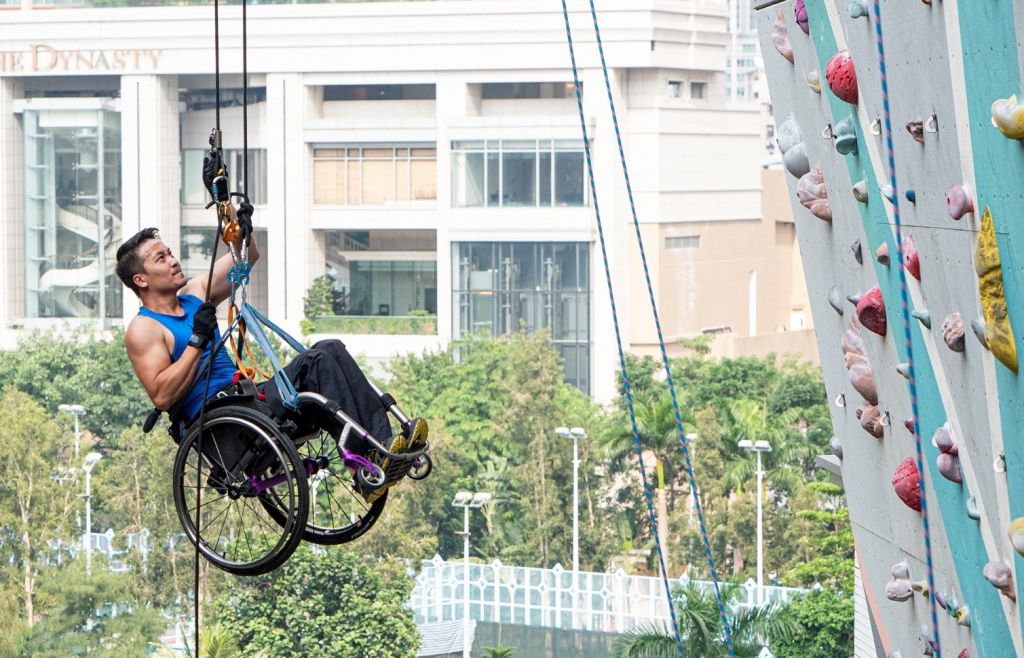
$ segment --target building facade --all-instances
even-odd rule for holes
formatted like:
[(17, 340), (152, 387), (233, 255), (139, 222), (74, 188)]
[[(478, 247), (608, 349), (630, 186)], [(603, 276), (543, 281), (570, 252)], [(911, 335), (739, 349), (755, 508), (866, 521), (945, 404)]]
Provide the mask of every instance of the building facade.
[[(338, 334), (373, 366), (396, 354), (437, 348), (460, 336), (548, 330), (564, 359), (567, 380), (602, 400), (614, 395), (616, 345), (563, 19), (558, 6), (536, 0), (258, 5), (248, 8), (248, 88), (243, 99), (240, 7), (221, 7), (219, 118), (232, 182), (239, 188), (245, 171), (262, 253), (250, 297), (276, 321), (296, 333), (306, 316), (304, 298), (316, 278), (329, 274), (334, 290), (330, 317), (309, 318), (316, 334)], [(139, 304), (112, 273), (119, 241), (143, 227), (158, 226), (190, 275), (206, 271), (211, 254), (214, 212), (206, 209), (200, 165), (219, 112), (211, 6), (101, 7), (42, 4), (26, 0), (0, 5), (0, 316), (8, 346), (20, 330), (73, 323), (109, 328), (133, 318)], [(603, 43), (639, 220), (666, 341), (708, 332), (729, 336), (727, 351), (754, 352), (743, 340), (807, 327), (791, 219), (773, 171), (766, 171), (762, 114), (757, 103), (730, 102), (725, 76), (729, 13), (725, 1), (610, 0), (598, 3)], [(588, 3), (570, 7), (596, 184), (626, 349), (651, 350), (656, 340)], [(243, 102), (247, 102), (248, 161), (243, 161)]]

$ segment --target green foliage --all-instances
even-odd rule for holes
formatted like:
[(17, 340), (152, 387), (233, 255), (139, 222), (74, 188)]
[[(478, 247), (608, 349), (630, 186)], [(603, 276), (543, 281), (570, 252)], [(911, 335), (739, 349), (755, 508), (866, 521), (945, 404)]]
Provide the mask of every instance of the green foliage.
[[(87, 655), (102, 658), (117, 658), (143, 655), (151, 640), (159, 635), (166, 624), (159, 611), (148, 606), (136, 595), (130, 579), (111, 573), (103, 566), (94, 564), (92, 576), (86, 576), (82, 563), (78, 562), (65, 568), (49, 570), (48, 575), (40, 584), (40, 598), (52, 601), (49, 612), (21, 637), (20, 655), (38, 658), (61, 658)], [(83, 620), (93, 620), (91, 624), (83, 624)]]
[(114, 330), (109, 338), (95, 337), (83, 332), (64, 335), (53, 333), (34, 333), (20, 342), (17, 351), (0, 352), (0, 387), (13, 386), (32, 396), (55, 417), (59, 404), (72, 403), (83, 405), (88, 412), (80, 420), (82, 429), (104, 436), (116, 435), (125, 427), (141, 421), (152, 407), (130, 364), (123, 346), (123, 330)]
[(414, 656), (419, 645), (419, 638), (411, 611), (404, 606), (414, 585), (400, 562), (369, 561), (344, 548), (331, 549), (314, 552), (302, 546), (278, 572), (234, 583), (216, 602), (212, 613), (216, 621), (232, 631), (240, 645), (253, 654), (261, 652), (276, 658), (323, 656), (327, 658), (384, 658)]
[(437, 316), (425, 315), (413, 315), (408, 316), (363, 316), (329, 315), (317, 317), (310, 322), (311, 333), (349, 334), (398, 335), (437, 335)]
[(825, 589), (809, 593), (794, 600), (781, 611), (781, 617), (796, 625), (799, 631), (789, 637), (780, 639), (772, 645), (772, 651), (778, 656), (789, 658), (829, 658), (852, 655), (854, 644), (854, 604), (852, 596), (839, 591)]
[[(428, 520), (438, 538), (438, 548), (443, 556), (461, 552), (461, 541), (449, 531), (461, 525), (461, 513), (448, 504), (459, 489), (491, 491), (496, 496), (487, 508), (471, 517), (472, 526), (485, 523), (487, 542), (475, 541), (472, 548), (486, 558), (499, 557), (505, 562), (546, 566), (571, 564), (571, 523), (567, 523), (565, 502), (572, 499), (572, 442), (556, 437), (554, 429), (561, 425), (584, 427), (593, 438), (600, 429), (594, 419), (600, 412), (584, 395), (564, 382), (562, 364), (548, 336), (517, 334), (494, 340), (458, 340), (443, 352), (404, 357), (393, 360), (391, 389), (404, 407), (429, 420), (433, 446), (445, 446), (446, 457), (435, 456), (436, 468), (449, 468), (416, 485), (413, 516)], [(607, 525), (595, 500), (597, 484), (589, 479), (598, 458), (587, 440), (581, 443), (581, 509), (581, 554), (598, 561), (610, 554), (600, 529)], [(585, 553), (588, 545), (596, 549)]]
[(0, 426), (4, 429), (0, 447), (0, 502), (0, 533), (0, 574), (7, 585), (23, 583), (19, 594), (26, 626), (31, 626), (35, 619), (35, 591), (37, 581), (49, 555), (48, 540), (62, 538), (66, 541), (73, 535), (70, 516), (71, 507), (77, 501), (71, 485), (63, 489), (53, 477), (57, 467), (68, 467), (70, 451), (66, 442), (62, 444), (60, 432), (41, 405), (24, 393), (7, 387), (0, 396)]
[[(724, 632), (717, 601), (714, 595), (690, 585), (673, 590), (680, 636), (683, 643), (684, 655), (705, 658), (723, 658), (728, 655)], [(797, 628), (795, 623), (781, 615), (778, 607), (773, 605), (750, 609), (731, 606), (740, 594), (739, 587), (725, 585), (721, 591), (729, 611), (726, 616), (732, 632), (733, 647), (737, 658), (756, 658), (766, 640), (774, 648), (774, 643), (792, 637)], [(651, 625), (623, 634), (613, 647), (614, 658), (672, 658), (678, 654), (673, 630), (665, 625)], [(790, 654), (776, 654), (788, 658)]]
[(342, 313), (344, 304), (341, 292), (334, 287), (335, 279), (328, 273), (315, 278), (304, 299), (304, 315), (307, 320), (314, 320), (321, 316), (330, 316)]

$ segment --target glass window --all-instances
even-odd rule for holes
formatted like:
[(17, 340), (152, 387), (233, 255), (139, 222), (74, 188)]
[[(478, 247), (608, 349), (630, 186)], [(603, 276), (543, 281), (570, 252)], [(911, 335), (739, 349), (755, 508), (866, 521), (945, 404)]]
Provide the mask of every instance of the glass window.
[[(195, 206), (204, 205), (209, 202), (209, 195), (204, 186), (202, 175), (203, 160), (208, 151), (201, 149), (185, 149), (182, 153), (182, 173), (181, 190), (182, 204)], [(250, 200), (254, 205), (266, 205), (267, 170), (266, 149), (248, 149), (248, 192)], [(242, 192), (244, 188), (242, 179), (245, 173), (243, 154), (242, 149), (224, 149), (225, 165), (228, 171), (233, 192)]]
[(117, 113), (102, 111), (26, 111), (24, 115), (24, 161), (26, 253), (26, 317), (72, 317), (104, 319), (121, 316), (123, 287), (114, 273), (114, 251), (121, 241), (121, 153), (120, 118)]
[(366, 145), (352, 146), (318, 147), (314, 149), (314, 203), (321, 205), (392, 205), (436, 200), (436, 148), (432, 145)]
[(326, 85), (323, 89), (323, 101), (364, 101), (387, 100), (432, 100), (436, 98), (436, 86), (432, 84), (399, 84), (395, 85)]
[(452, 142), (453, 203), (456, 207), (557, 206), (586, 206), (583, 143), (578, 140), (552, 140), (506, 141), (495, 140), (486, 142)]
[(705, 98), (706, 82), (691, 82), (690, 87), (690, 95), (692, 99), (701, 99)]
[(484, 100), (499, 99), (558, 99), (574, 97), (575, 93), (574, 83), (570, 82), (520, 82), (516, 83), (482, 83), (481, 95)]
[(453, 318), (456, 337), (471, 335), (501, 335), (523, 330), (530, 332), (547, 329), (564, 362), (566, 380), (589, 393), (589, 309), (590, 301), (589, 278), (589, 243), (521, 243), (455, 243), (453, 265)]
[(690, 236), (669, 236), (665, 238), (665, 249), (676, 249), (699, 248), (700, 244), (700, 235), (692, 235)]

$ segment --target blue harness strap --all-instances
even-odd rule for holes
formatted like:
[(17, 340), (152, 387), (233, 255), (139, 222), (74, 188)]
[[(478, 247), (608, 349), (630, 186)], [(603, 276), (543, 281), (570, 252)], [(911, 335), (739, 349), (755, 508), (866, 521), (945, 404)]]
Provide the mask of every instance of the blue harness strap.
[(290, 409), (297, 409), (299, 405), (297, 392), (290, 380), (284, 373), (282, 366), (267, 338), (261, 324), (266, 325), (301, 353), (306, 349), (294, 339), (259, 313), (246, 301), (240, 309), (240, 317), (245, 323), (248, 330), (269, 360), (274, 371), (274, 378), (284, 406)]

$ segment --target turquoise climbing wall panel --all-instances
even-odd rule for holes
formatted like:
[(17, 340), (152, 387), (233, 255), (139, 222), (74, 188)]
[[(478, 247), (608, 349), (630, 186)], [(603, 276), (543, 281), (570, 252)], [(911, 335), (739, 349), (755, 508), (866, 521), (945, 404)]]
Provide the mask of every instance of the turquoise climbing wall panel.
[[(1024, 332), (1024, 307), (1019, 304), (1023, 236), (1012, 228), (1013, 211), (1024, 203), (1024, 145), (993, 127), (990, 108), (994, 100), (1020, 93), (1022, 56), (1017, 36), (1024, 25), (1024, 4), (1006, 0), (887, 0), (881, 3), (896, 183), (893, 194), (882, 132), (882, 89), (872, 0), (762, 0), (757, 6), (763, 54), (789, 182), (816, 330), (858, 550), (884, 648), (903, 656), (922, 655), (924, 638), (936, 637), (941, 654), (1001, 657), (1023, 655), (1021, 619), (1015, 601), (999, 592), (982, 574), (988, 563), (1005, 563), (1013, 573), (1023, 563), (1007, 537), (1011, 520), (1024, 516), (1024, 442), (1014, 441), (1014, 429), (1024, 426), (1024, 398), (1019, 375), (992, 355), (1005, 356), (992, 329), (1002, 324), (978, 325), (993, 350), (976, 337), (970, 324), (985, 320), (975, 263), (984, 207), (993, 215), (1010, 325)], [(914, 435), (903, 426), (912, 415), (908, 382), (901, 372), (909, 357), (904, 338), (894, 213), (897, 202), (905, 244), (916, 246), (920, 279), (906, 275), (910, 306), (921, 319), (910, 318), (935, 588), (942, 598), (935, 627), (927, 597), (902, 587), (907, 580), (890, 575), (893, 564), (907, 563), (910, 581), (924, 581), (927, 571), (922, 515), (900, 499), (891, 480), (901, 462), (915, 454)], [(861, 326), (856, 340), (855, 301), (876, 285), (881, 290), (887, 327), (883, 336)], [(960, 455), (943, 455), (945, 473), (960, 472), (962, 483), (943, 477), (932, 436), (946, 425)], [(839, 51), (848, 51), (857, 79), (844, 79), (848, 66), (829, 62)], [(806, 162), (790, 153), (794, 122), (800, 129)], [(974, 212), (953, 212), (963, 197), (974, 205)], [(811, 172), (820, 167), (827, 199)], [(863, 428), (858, 415), (883, 419)], [(888, 261), (875, 256), (880, 246), (888, 250)]]

